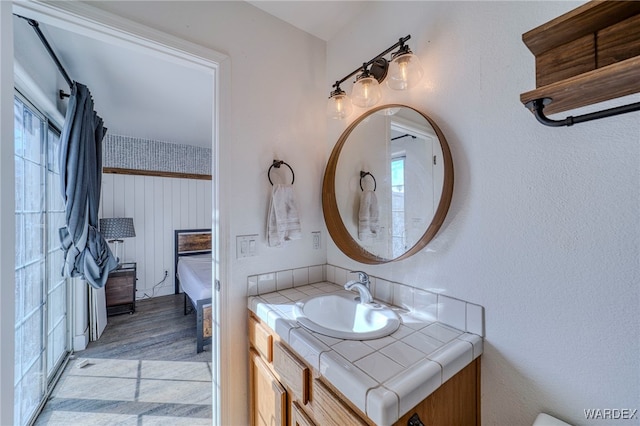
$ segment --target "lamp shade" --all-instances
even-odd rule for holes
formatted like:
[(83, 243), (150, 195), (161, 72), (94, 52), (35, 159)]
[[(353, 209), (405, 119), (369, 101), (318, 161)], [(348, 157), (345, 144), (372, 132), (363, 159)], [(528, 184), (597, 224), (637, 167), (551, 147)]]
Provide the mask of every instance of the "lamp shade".
[(358, 78), (353, 86), (351, 96), (353, 104), (363, 108), (371, 107), (377, 103), (381, 98), (381, 93), (378, 81), (374, 77), (367, 75)]
[(336, 91), (332, 92), (327, 105), (327, 113), (328, 117), (335, 119), (343, 119), (347, 117), (351, 114), (353, 109), (351, 99), (346, 94), (346, 93), (338, 88)]
[(115, 240), (134, 237), (136, 236), (134, 227), (133, 218), (104, 218), (100, 220), (100, 232), (106, 240)]
[(408, 52), (399, 54), (390, 62), (387, 78), (387, 86), (394, 90), (406, 90), (415, 86), (421, 79), (423, 75), (423, 69), (418, 58), (409, 50), (406, 51)]

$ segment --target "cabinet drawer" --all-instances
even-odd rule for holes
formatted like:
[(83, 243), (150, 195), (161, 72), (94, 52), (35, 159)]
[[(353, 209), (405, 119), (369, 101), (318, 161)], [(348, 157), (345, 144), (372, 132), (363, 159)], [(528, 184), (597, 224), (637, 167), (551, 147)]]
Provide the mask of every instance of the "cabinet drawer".
[(120, 304), (131, 303), (134, 293), (134, 286), (135, 276), (131, 274), (126, 275), (110, 276), (105, 288), (107, 301), (107, 306), (111, 306)]
[(351, 409), (340, 401), (340, 398), (336, 395), (323, 383), (319, 380), (315, 379), (313, 382), (313, 387), (311, 399), (313, 407), (313, 415), (317, 423), (324, 426), (360, 425), (365, 426), (368, 424)]
[(249, 340), (251, 345), (258, 350), (265, 360), (272, 362), (273, 358), (272, 354), (273, 338), (269, 329), (261, 323), (257, 319), (250, 315), (248, 323), (249, 333)]
[(299, 401), (303, 404), (307, 403), (309, 399), (309, 388), (310, 372), (309, 368), (279, 342), (273, 344), (273, 367), (280, 377), (281, 381), (290, 389), (295, 399)]
[(313, 422), (307, 415), (297, 402), (293, 401), (291, 405), (291, 426), (316, 426)]

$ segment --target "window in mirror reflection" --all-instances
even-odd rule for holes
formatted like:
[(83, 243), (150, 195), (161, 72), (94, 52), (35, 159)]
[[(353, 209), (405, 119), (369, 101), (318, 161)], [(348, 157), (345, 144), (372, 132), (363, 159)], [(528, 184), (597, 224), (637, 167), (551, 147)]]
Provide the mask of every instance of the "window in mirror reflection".
[(393, 157), (391, 161), (392, 218), (392, 253), (394, 258), (399, 256), (406, 251), (405, 232), (405, 206), (404, 187), (405, 165), (406, 155), (399, 155)]

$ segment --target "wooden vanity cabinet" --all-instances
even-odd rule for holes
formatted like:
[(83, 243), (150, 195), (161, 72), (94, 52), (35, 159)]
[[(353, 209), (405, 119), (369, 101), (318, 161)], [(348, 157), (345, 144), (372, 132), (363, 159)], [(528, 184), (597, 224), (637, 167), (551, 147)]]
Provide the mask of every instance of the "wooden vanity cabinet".
[[(268, 425), (319, 426), (365, 426), (374, 424), (367, 416), (355, 407), (334, 388), (319, 378), (314, 378), (310, 367), (289, 349), (267, 325), (250, 312), (248, 322), (250, 350), (250, 413), (251, 425), (258, 426)], [(410, 417), (417, 414), (424, 425), (480, 425), (479, 389), (480, 379), (480, 364), (477, 358), (396, 422), (394, 426), (406, 426)]]
[(332, 426), (361, 425), (373, 425), (373, 422), (362, 420), (367, 417), (362, 413), (357, 413), (321, 381), (313, 378), (311, 369), (291, 351), (267, 325), (250, 312), (248, 322), (250, 350), (250, 415), (251, 425), (257, 426), (268, 425)]
[(473, 425), (480, 426), (481, 422), (480, 401), (480, 357), (475, 360), (443, 384), (434, 392), (398, 420), (393, 426), (408, 425), (409, 419), (416, 413), (424, 425), (443, 425)]

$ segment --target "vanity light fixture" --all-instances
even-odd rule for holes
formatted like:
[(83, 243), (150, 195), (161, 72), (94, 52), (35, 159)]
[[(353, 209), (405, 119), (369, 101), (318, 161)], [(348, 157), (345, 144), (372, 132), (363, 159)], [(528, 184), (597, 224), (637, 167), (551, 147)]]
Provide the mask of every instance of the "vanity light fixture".
[[(352, 108), (351, 104), (364, 108), (371, 107), (378, 103), (381, 98), (380, 84), (387, 78), (387, 86), (394, 90), (406, 90), (412, 88), (422, 78), (423, 70), (418, 59), (405, 43), (412, 36), (408, 35), (390, 47), (346, 76), (339, 80), (331, 87), (335, 88), (330, 94), (327, 110), (327, 116), (336, 119), (344, 119), (350, 115)], [(357, 74), (350, 98), (339, 86), (355, 74)], [(394, 51), (396, 48), (400, 48), (396, 52), (392, 53), (390, 62), (383, 57)]]

